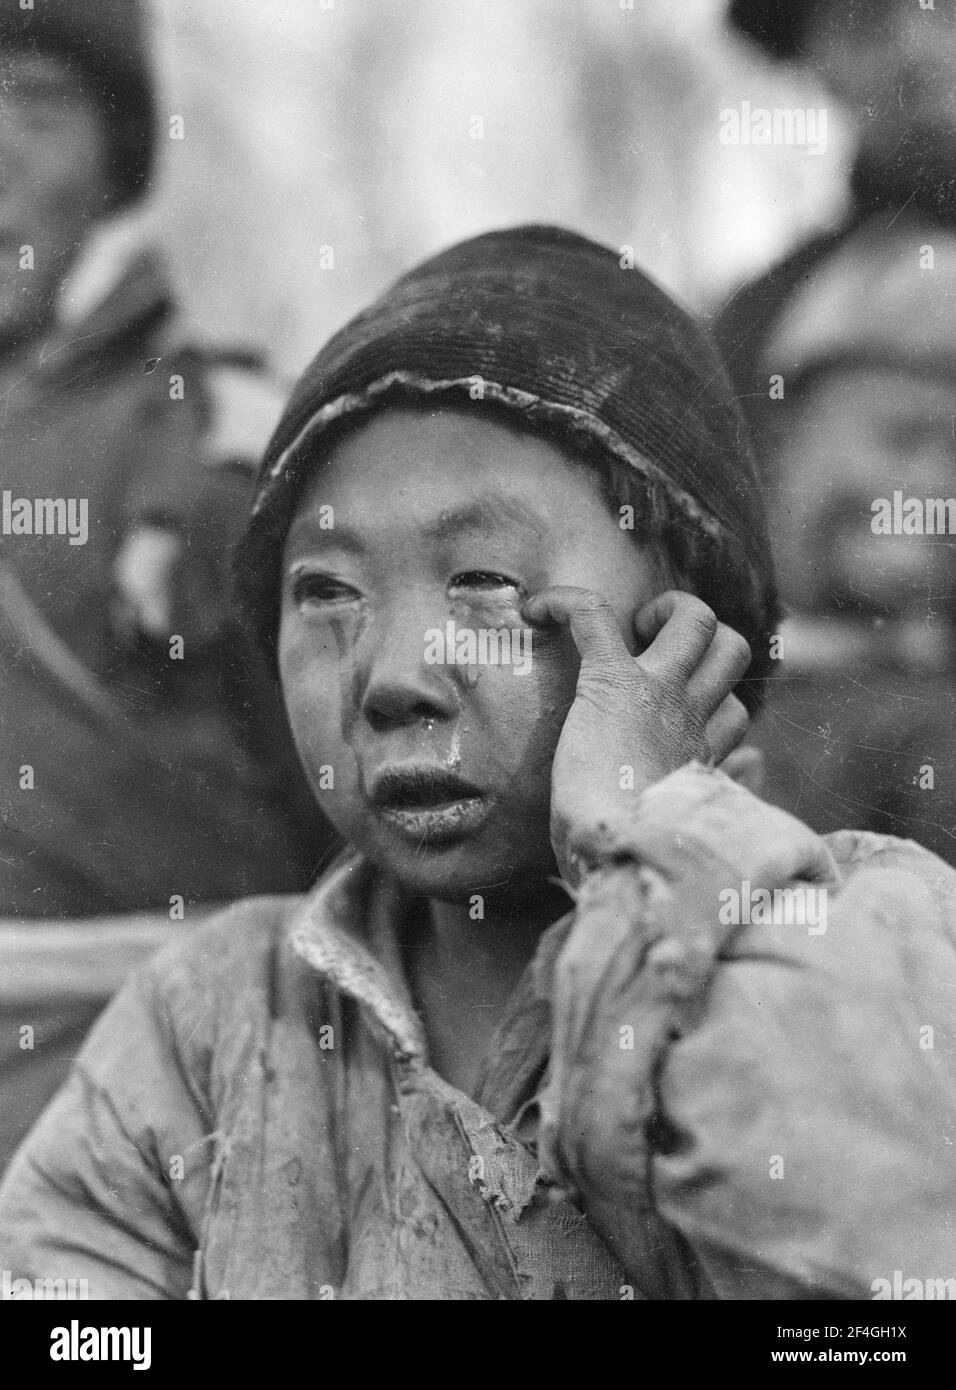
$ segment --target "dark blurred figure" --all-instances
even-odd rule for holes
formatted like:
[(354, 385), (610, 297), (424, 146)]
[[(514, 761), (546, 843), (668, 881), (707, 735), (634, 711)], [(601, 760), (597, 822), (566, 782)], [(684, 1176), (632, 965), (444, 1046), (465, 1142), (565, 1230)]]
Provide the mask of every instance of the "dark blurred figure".
[(851, 816), (859, 828), (911, 837), (956, 864), (956, 282), (956, 234), (929, 227), (886, 230), (878, 219), (860, 226), (822, 266), (763, 344), (760, 369), (785, 377), (786, 393), (769, 411), (763, 434), (765, 479), (781, 587), (792, 615), (782, 630), (779, 674), (756, 738), (768, 760), (767, 794), (823, 830), (835, 829)]
[[(31, 10), (6, 0), (0, 13), (0, 907), (3, 986), (0, 990), (0, 1164), (64, 1074), (66, 1064), (124, 969), (198, 905), (258, 892), (302, 891), (329, 847), (283, 741), (259, 732), (276, 726), (276, 695), (228, 618), (229, 555), (246, 510), (252, 468), (278, 413), (280, 400), (248, 355), (191, 349), (177, 329), (175, 307), (161, 263), (153, 252), (103, 259), (109, 232), (147, 189), (154, 148), (152, 85), (140, 10), (134, 0), (39, 0)], [(85, 927), (82, 953), (73, 948), (69, 927), (28, 923), (155, 909), (153, 919), (105, 922), (99, 955)]]
[(850, 210), (842, 227), (814, 239), (735, 294), (712, 325), (750, 423), (768, 488), (783, 598), (789, 610), (776, 686), (756, 739), (768, 756), (768, 795), (825, 832), (846, 824), (912, 837), (956, 864), (956, 733), (953, 536), (874, 532), (876, 499), (951, 498), (956, 488), (956, 22), (949, 4), (929, 8), (910, 0), (732, 0), (730, 22), (775, 59), (810, 66), (859, 121), (859, 144), (852, 172)]
[(728, 16), (735, 29), (760, 45), (773, 59), (810, 66), (859, 121), (859, 143), (851, 178), (852, 205), (843, 226), (800, 247), (768, 273), (739, 290), (718, 317), (713, 329), (745, 407), (752, 409), (759, 453), (760, 404), (770, 390), (761, 366), (762, 345), (774, 321), (787, 312), (790, 296), (807, 282), (860, 223), (877, 216), (884, 227), (894, 226), (900, 217), (951, 226), (956, 220), (956, 18), (949, 0), (938, 0), (933, 9), (923, 7), (920, 0), (732, 0)]

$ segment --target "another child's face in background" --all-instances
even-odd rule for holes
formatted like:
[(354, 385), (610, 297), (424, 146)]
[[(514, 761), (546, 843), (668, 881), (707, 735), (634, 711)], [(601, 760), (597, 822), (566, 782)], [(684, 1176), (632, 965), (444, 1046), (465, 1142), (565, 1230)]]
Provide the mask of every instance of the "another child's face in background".
[(768, 495), (780, 579), (785, 600), (805, 610), (822, 610), (835, 605), (843, 610), (892, 615), (924, 612), (928, 597), (949, 603), (953, 587), (952, 549), (938, 538), (873, 534), (873, 501), (892, 498), (894, 490), (919, 498), (952, 496), (956, 451), (953, 427), (956, 393), (947, 383), (891, 369), (846, 369), (822, 376), (808, 396), (783, 418)]
[(596, 589), (610, 601), (631, 649), (633, 613), (664, 587), (656, 555), (639, 547), (610, 510), (597, 474), (544, 440), (468, 410), (387, 409), (371, 417), (336, 445), (298, 506), (285, 546), (279, 652), (283, 690), (298, 751), (319, 803), (341, 834), (419, 893), (452, 899), (495, 888), (531, 893), (554, 869), (549, 837), (549, 773), (557, 738), (574, 694), (579, 659), (566, 630), (530, 628), (519, 612), (522, 599), (554, 583)]

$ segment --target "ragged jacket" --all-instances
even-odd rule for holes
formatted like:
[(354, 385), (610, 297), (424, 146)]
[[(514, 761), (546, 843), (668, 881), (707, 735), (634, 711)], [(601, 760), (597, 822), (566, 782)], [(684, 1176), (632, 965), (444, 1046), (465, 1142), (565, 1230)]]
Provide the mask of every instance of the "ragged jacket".
[[(822, 838), (718, 773), (691, 765), (644, 793), (631, 821), (581, 883), (574, 912), (546, 932), (492, 1043), (473, 1099), (435, 1073), (401, 968), (402, 890), (354, 854), (342, 861), (308, 897), (243, 901), (181, 945), (163, 950), (124, 987), (90, 1036), (68, 1082), (15, 1159), (0, 1193), (0, 1265), (23, 1277), (86, 1278), (98, 1298), (395, 1299), (867, 1298), (898, 1270), (922, 1279), (956, 1275), (956, 874), (914, 843), (846, 831)], [(729, 888), (746, 895), (812, 886), (827, 891), (825, 917), (748, 921), (724, 910)]]

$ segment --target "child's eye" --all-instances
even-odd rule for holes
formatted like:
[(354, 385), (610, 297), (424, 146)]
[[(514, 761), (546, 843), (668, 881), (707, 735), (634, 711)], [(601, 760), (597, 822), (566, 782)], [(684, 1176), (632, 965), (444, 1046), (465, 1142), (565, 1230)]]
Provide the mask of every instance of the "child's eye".
[(516, 579), (497, 572), (481, 570), (458, 573), (451, 579), (451, 588), (476, 588), (480, 589), (511, 588), (520, 589), (520, 584)]
[(295, 603), (301, 605), (307, 603), (342, 603), (355, 601), (361, 597), (357, 590), (340, 580), (325, 574), (304, 572), (293, 576), (292, 595)]

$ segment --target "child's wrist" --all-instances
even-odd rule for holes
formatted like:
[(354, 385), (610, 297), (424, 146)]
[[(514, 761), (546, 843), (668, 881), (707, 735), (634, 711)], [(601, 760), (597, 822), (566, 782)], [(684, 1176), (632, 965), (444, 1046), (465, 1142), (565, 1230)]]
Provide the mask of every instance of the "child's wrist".
[(635, 831), (640, 819), (640, 808), (645, 792), (664, 779), (672, 769), (662, 766), (654, 772), (645, 767), (623, 764), (609, 771), (603, 781), (600, 795), (578, 797), (570, 815), (566, 811), (563, 825), (552, 825), (552, 837), (556, 847), (560, 841), (559, 859), (574, 867), (576, 883), (582, 874), (629, 854), (634, 857)]
[(631, 804), (602, 809), (601, 813), (578, 820), (559, 837), (552, 836), (563, 877), (575, 888), (584, 876), (610, 863), (637, 858), (635, 827), (637, 816), (636, 804), (632, 799)]

